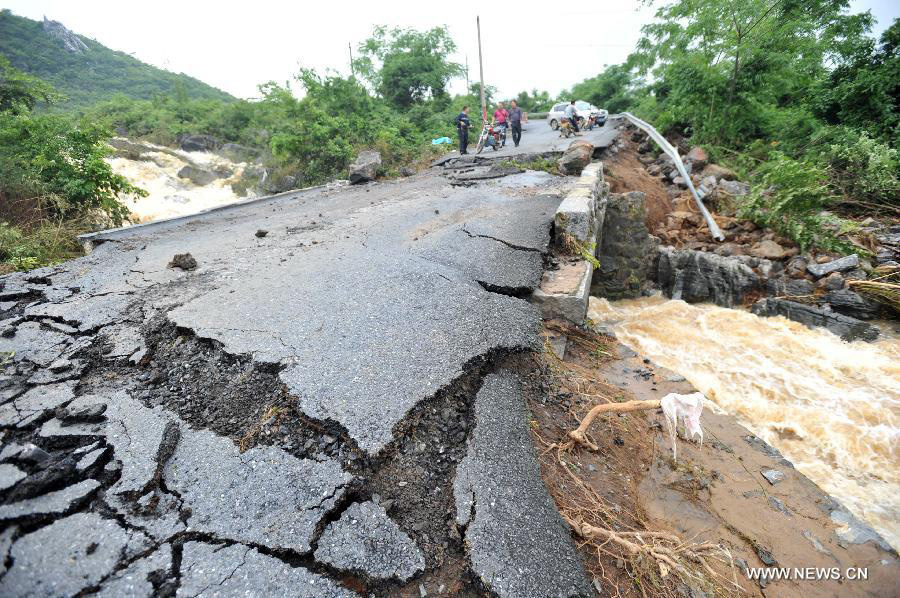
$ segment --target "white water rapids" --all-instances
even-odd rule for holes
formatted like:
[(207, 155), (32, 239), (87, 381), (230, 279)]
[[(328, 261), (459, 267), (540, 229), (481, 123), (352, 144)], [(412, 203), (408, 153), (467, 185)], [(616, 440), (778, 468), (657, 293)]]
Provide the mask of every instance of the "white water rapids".
[[(145, 142), (139, 144), (155, 151), (144, 152), (139, 160), (122, 157), (111, 157), (106, 160), (116, 173), (125, 177), (134, 185), (150, 193), (147, 197), (125, 197), (124, 202), (132, 214), (132, 223), (141, 223), (191, 214), (207, 209), (244, 200), (233, 191), (232, 185), (238, 181), (247, 164), (235, 163), (215, 154), (204, 152), (188, 152), (161, 147)], [(223, 176), (206, 185), (197, 185), (186, 178), (179, 177), (178, 173), (185, 165), (193, 165), (204, 170), (221, 172)]]
[(797, 469), (871, 525), (894, 547), (900, 547), (900, 390), (900, 340), (846, 343), (826, 330), (812, 330), (781, 317), (764, 318), (742, 311), (655, 297), (614, 303), (592, 298), (588, 318), (611, 326), (620, 342), (662, 366), (679, 373), (725, 411), (737, 417), (741, 424), (782, 452)]

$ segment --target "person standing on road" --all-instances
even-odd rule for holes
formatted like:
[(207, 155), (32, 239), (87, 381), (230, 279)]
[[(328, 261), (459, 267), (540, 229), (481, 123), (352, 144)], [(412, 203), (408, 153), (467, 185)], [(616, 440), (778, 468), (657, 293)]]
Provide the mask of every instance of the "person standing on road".
[(502, 145), (505, 145), (505, 131), (509, 117), (509, 112), (506, 110), (503, 102), (499, 102), (497, 110), (493, 113), (493, 120), (500, 129), (503, 134), (503, 138), (504, 140)]
[(469, 110), (469, 106), (464, 106), (462, 110), (455, 120), (457, 126), (459, 139), (459, 151), (460, 155), (467, 154), (468, 138), (468, 131), (470, 127), (470, 122), (468, 114)]
[(575, 100), (571, 100), (570, 104), (566, 107), (565, 112), (565, 116), (572, 126), (575, 133), (578, 133), (579, 131), (577, 120), (577, 110), (575, 104)]
[(515, 147), (518, 147), (520, 142), (522, 131), (522, 122), (523, 114), (521, 109), (519, 108), (516, 100), (511, 100), (511, 107), (509, 111), (509, 118), (510, 126)]

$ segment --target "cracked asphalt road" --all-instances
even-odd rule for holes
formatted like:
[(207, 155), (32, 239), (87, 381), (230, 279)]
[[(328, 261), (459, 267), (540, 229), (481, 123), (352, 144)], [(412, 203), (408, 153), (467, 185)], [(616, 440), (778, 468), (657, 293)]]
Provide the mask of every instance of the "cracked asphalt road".
[[(456, 188), (439, 168), (411, 178), (356, 187), (327, 187), (293, 193), (205, 215), (108, 234), (88, 256), (52, 268), (0, 277), (0, 422), (4, 478), (1, 493), (0, 594), (14, 596), (89, 593), (149, 596), (262, 594), (276, 586), (302, 587), (301, 595), (404, 595), (421, 587), (464, 595), (524, 596), (538, 586), (558, 596), (583, 595), (586, 587), (568, 534), (557, 520), (533, 464), (527, 430), (519, 427), (525, 401), (513, 381), (501, 393), (521, 466), (504, 468), (503, 483), (524, 488), (539, 520), (522, 548), (513, 508), (476, 504), (463, 515), (454, 511), (455, 466), (464, 459), (473, 497), (497, 495), (497, 486), (479, 487), (498, 462), (498, 454), (483, 455), (469, 433), (487, 425), (504, 430), (503, 417), (475, 401), (480, 386), (508, 357), (538, 349), (539, 312), (526, 298), (539, 282), (549, 244), (554, 211), (571, 180), (530, 172)], [(191, 253), (199, 266), (190, 272), (167, 266), (178, 253)], [(519, 565), (527, 579), (517, 584), (492, 572)], [(534, 585), (528, 579), (554, 578), (561, 565), (567, 573), (554, 584)], [(484, 542), (484, 530), (498, 530), (493, 542)], [(47, 542), (59, 544), (48, 554), (41, 550)], [(465, 532), (470, 518), (479, 531)]]

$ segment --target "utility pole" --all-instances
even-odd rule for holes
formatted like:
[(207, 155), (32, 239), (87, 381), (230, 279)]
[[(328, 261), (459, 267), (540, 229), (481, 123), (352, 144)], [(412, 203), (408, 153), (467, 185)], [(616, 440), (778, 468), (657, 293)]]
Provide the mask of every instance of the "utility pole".
[(480, 16), (477, 16), (476, 19), (478, 34), (479, 63), (480, 79), (480, 93), (481, 105), (483, 121), (486, 121), (487, 117), (487, 112), (485, 98), (482, 54), (480, 28)]
[(348, 41), (348, 47), (350, 58), (350, 62), (351, 74), (355, 79), (355, 72), (353, 63), (352, 50), (352, 43)]

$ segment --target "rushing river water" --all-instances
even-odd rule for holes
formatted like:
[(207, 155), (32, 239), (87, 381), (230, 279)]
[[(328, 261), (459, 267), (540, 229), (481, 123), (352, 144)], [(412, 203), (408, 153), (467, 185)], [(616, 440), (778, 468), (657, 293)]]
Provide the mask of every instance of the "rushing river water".
[(783, 318), (761, 318), (747, 312), (708, 305), (691, 305), (681, 301), (650, 298), (612, 303), (592, 297), (589, 319), (611, 325), (619, 341), (659, 364), (682, 375), (718, 406), (730, 413), (755, 434), (780, 450), (799, 470), (876, 529), (894, 548), (900, 545), (900, 340), (890, 339), (872, 343), (847, 343), (825, 330), (812, 330)]
[[(144, 153), (139, 160), (116, 156), (107, 160), (115, 172), (125, 177), (133, 184), (147, 191), (149, 196), (141, 198), (128, 197), (125, 202), (132, 214), (133, 223), (146, 222), (194, 213), (211, 208), (243, 200), (232, 190), (232, 184), (238, 181), (246, 164), (232, 162), (215, 154), (204, 152), (187, 152), (165, 148), (142, 142), (143, 146), (158, 150)], [(205, 185), (198, 185), (185, 178), (178, 176), (178, 172), (187, 165), (215, 173), (221, 177)]]

